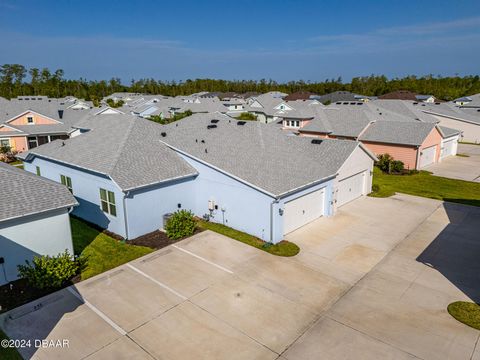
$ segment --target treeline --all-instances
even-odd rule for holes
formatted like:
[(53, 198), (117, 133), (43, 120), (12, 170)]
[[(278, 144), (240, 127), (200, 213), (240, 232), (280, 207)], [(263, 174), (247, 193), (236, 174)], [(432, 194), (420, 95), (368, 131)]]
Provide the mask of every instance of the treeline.
[(258, 81), (248, 80), (234, 80), (200, 79), (180, 81), (165, 81), (149, 79), (132, 80), (129, 85), (122, 84), (119, 78), (97, 81), (88, 81), (84, 79), (74, 80), (64, 79), (64, 70), (58, 69), (53, 72), (46, 68), (41, 69), (35, 68), (28, 69), (18, 64), (5, 64), (0, 67), (0, 97), (11, 98), (22, 95), (45, 95), (51, 97), (62, 97), (70, 95), (88, 100), (97, 100), (116, 92), (134, 92), (152, 94), (161, 94), (170, 96), (185, 95), (203, 91), (214, 92), (232, 92), (243, 93), (252, 91), (262, 93), (270, 91), (278, 91), (291, 93), (302, 90), (312, 92), (321, 95), (336, 91), (348, 91), (369, 96), (378, 96), (396, 90), (409, 90), (416, 93), (425, 94), (432, 94), (443, 100), (451, 100), (462, 96), (480, 93), (480, 80), (478, 75), (459, 77), (444, 77), (429, 75), (421, 77), (411, 76), (390, 79), (382, 75), (378, 76), (374, 75), (353, 78), (350, 83), (344, 83), (341, 78), (335, 79), (328, 79), (322, 82), (291, 81), (284, 83), (263, 79)]

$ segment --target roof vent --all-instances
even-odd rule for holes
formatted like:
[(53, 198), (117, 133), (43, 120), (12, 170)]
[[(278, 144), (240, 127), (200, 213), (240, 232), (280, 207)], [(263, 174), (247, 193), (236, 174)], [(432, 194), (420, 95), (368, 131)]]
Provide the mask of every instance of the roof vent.
[(311, 142), (313, 144), (321, 144), (323, 141), (324, 140), (318, 139), (312, 139)]
[(217, 128), (217, 125), (207, 125), (207, 129), (212, 129)]
[(168, 136), (167, 135), (166, 132), (161, 132), (161, 136), (164, 137)]
[(238, 125), (242, 126), (246, 124), (246, 121), (237, 121), (237, 125)]
[(213, 124), (215, 124), (219, 122), (219, 120), (217, 119), (212, 119), (211, 122)]
[(357, 105), (363, 105), (363, 103), (362, 102), (358, 102)]
[(417, 102), (413, 102), (413, 105), (417, 105), (419, 103)]
[(63, 140), (62, 143), (61, 147), (62, 145), (62, 147), (65, 146), (65, 142)]
[(435, 105), (440, 105), (440, 103), (439, 102), (435, 102)]
[(205, 143), (205, 140), (201, 140), (201, 143)]

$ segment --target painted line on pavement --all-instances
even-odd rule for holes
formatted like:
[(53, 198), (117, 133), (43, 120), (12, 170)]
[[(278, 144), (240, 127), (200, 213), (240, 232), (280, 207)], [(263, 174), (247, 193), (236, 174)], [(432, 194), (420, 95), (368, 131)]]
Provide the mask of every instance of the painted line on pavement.
[(168, 286), (155, 279), (154, 278), (135, 267), (130, 264), (127, 264), (125, 265), (141, 275), (155, 283), (161, 287), (171, 292), (177, 296), (184, 300), (187, 300), (187, 297), (186, 297), (174, 290)]
[(126, 335), (128, 333), (124, 330), (106, 315), (92, 304), (81, 296), (81, 295), (70, 287), (66, 289), (71, 293), (78, 299), (92, 310), (105, 321), (118, 332), (122, 335)]
[(179, 247), (175, 245), (170, 245), (173, 247), (192, 256), (201, 260), (224, 271), (228, 273), (232, 274), (234, 273), (230, 270), (222, 266), (208, 260), (204, 258), (189, 251)]

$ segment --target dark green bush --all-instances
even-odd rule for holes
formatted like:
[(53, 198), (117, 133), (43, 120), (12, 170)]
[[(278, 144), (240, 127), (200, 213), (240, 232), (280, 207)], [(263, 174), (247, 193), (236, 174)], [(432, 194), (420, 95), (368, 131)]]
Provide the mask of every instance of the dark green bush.
[(404, 169), (404, 164), (403, 162), (398, 160), (394, 160), (392, 156), (388, 154), (382, 154), (378, 156), (377, 155), (378, 160), (375, 165), (381, 170), (386, 173), (401, 173)]
[(56, 256), (35, 256), (32, 262), (26, 261), (26, 265), (18, 265), (18, 270), (20, 277), (25, 278), (30, 285), (38, 289), (51, 288), (58, 288), (73, 277), (79, 272), (81, 266), (80, 261), (73, 259), (73, 256), (67, 251)]
[(377, 184), (373, 184), (372, 187), (372, 192), (378, 192), (380, 190), (380, 186)]
[(396, 160), (392, 160), (390, 164), (391, 164), (390, 166), (391, 172), (401, 173), (404, 169), (404, 164), (402, 161)]
[(165, 230), (168, 237), (173, 240), (192, 235), (195, 230), (195, 223), (194, 216), (192, 212), (187, 210), (180, 210), (174, 213), (173, 213), (171, 218), (167, 222), (165, 226)]

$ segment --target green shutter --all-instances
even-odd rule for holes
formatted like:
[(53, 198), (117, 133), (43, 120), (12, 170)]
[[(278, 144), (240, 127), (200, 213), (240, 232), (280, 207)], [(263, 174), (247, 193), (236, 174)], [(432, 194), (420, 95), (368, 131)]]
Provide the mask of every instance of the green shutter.
[(38, 166), (36, 166), (36, 172), (37, 176), (41, 176), (41, 174), (40, 167)]

